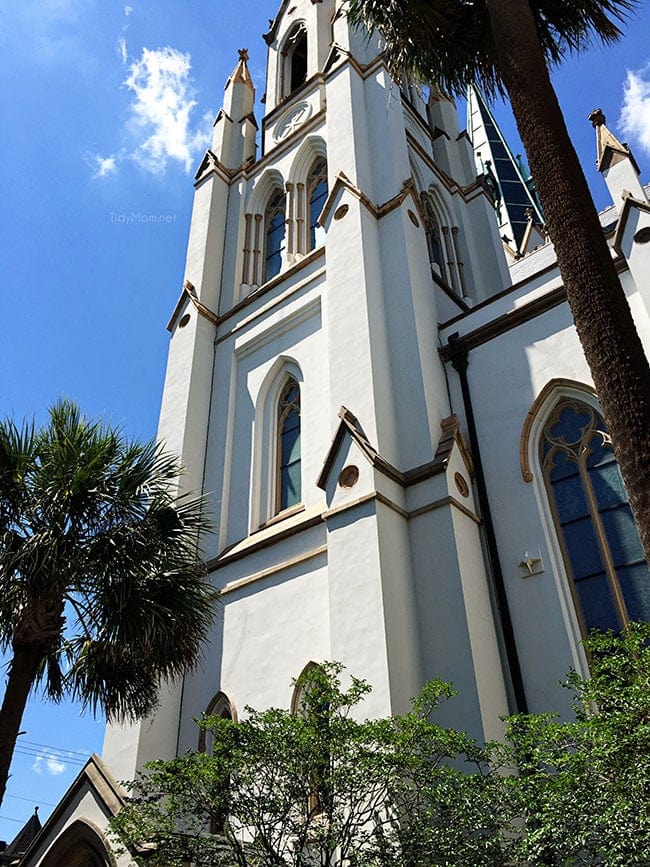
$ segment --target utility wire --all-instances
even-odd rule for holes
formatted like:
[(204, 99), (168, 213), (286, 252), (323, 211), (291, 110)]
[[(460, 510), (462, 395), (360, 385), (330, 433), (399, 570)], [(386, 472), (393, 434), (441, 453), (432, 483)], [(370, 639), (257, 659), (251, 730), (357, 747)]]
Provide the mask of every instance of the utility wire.
[(17, 754), (32, 758), (40, 758), (45, 759), (50, 758), (65, 764), (69, 764), (80, 767), (85, 765), (86, 761), (80, 759), (75, 757), (71, 758), (65, 755), (53, 754), (47, 750), (33, 750), (20, 748), (16, 748), (14, 752)]
[(28, 745), (31, 747), (36, 747), (49, 750), (47, 751), (62, 753), (68, 755), (79, 755), (77, 756), (88, 755), (83, 751), (68, 750), (36, 742), (32, 742), (22, 738), (18, 741), (18, 746), (24, 745)]
[(34, 747), (20, 743), (18, 743), (16, 749), (37, 754), (46, 754), (73, 761), (86, 761), (88, 754), (79, 753), (70, 751), (57, 751), (47, 747)]
[(9, 798), (12, 798), (28, 802), (39, 805), (45, 806), (49, 806), (53, 807), (57, 805), (47, 802), (43, 801), (37, 798), (29, 798), (22, 796), (14, 795), (7, 793), (5, 796)]

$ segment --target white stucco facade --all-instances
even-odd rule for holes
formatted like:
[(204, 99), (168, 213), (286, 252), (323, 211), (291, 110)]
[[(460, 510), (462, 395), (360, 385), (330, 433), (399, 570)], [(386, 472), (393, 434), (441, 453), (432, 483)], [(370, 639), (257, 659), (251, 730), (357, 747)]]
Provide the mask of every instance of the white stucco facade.
[[(402, 713), (427, 678), (453, 680), (460, 696), (440, 711), (440, 719), (484, 740), (500, 736), (500, 716), (521, 709), (568, 712), (567, 697), (558, 684), (570, 666), (585, 670), (578, 615), (537, 457), (544, 415), (562, 395), (597, 402), (567, 304), (551, 244), (542, 244), (519, 259), (506, 256), (486, 185), (477, 177), (471, 143), (460, 131), (454, 107), (444, 100), (423, 102), (413, 87), (404, 92), (389, 78), (378, 42), (350, 29), (335, 0), (283, 2), (270, 31), (266, 110), (260, 133), (262, 152), (255, 153), (254, 91), (244, 54), (228, 82), (212, 144), (197, 173), (183, 293), (169, 323), (170, 347), (159, 437), (187, 468), (183, 485), (210, 495), (215, 532), (204, 541), (212, 580), (223, 598), (200, 669), (165, 691), (155, 717), (134, 726), (108, 728), (102, 759), (115, 779), (128, 779), (147, 761), (197, 748), (198, 730), (194, 722), (221, 692), (240, 715), (246, 705), (291, 707), (292, 681), (310, 661), (337, 660), (374, 686), (361, 711), (369, 716)], [(650, 205), (640, 181), (604, 220), (644, 346), (650, 345)], [(278, 401), (289, 378), (300, 388), (300, 498), (287, 509), (278, 508)], [(280, 191), (284, 195), (285, 230), (279, 273), (265, 280), (269, 200)], [(107, 811), (88, 807), (86, 788), (25, 862), (37, 866), (63, 827), (86, 815), (99, 826)], [(508, 631), (474, 477), (478, 461), (482, 464), (512, 636)], [(327, 196), (312, 250), (309, 229), (310, 171), (323, 157), (327, 162)], [(447, 350), (452, 334), (467, 353), (467, 381), (480, 453), (470, 448), (468, 401)], [(622, 161), (606, 177), (615, 193), (634, 167)], [(520, 667), (520, 686), (512, 669), (513, 654)], [(304, 71), (293, 55), (305, 50)]]

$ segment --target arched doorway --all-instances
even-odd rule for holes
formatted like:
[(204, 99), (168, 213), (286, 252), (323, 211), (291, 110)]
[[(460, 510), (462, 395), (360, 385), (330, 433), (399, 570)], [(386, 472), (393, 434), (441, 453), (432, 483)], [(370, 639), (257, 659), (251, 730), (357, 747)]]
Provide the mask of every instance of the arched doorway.
[(41, 867), (114, 867), (115, 863), (100, 832), (93, 828), (87, 821), (77, 821), (66, 830), (54, 844), (43, 860)]

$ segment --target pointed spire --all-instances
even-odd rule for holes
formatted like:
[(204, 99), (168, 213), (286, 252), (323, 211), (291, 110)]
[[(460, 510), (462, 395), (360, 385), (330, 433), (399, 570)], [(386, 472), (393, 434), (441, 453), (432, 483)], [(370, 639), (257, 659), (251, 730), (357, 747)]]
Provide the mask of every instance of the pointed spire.
[(602, 172), (622, 161), (629, 159), (639, 173), (638, 166), (627, 144), (620, 142), (606, 126), (606, 118), (601, 108), (597, 108), (591, 112), (588, 118), (596, 131), (597, 143), (597, 170)]
[(244, 49), (238, 49), (239, 61), (230, 77), (226, 86), (227, 87), (229, 83), (242, 83), (254, 91), (254, 88), (248, 67), (249, 53), (245, 47)]
[(473, 85), (468, 90), (468, 129), (474, 149), (477, 171), (485, 180), (492, 194), (502, 239), (518, 255), (523, 254), (531, 236), (530, 229), (531, 222), (538, 228), (537, 235), (541, 238), (544, 219), (541, 207), (535, 195), (532, 180), (511, 151), (500, 129), (480, 91)]
[(238, 51), (239, 61), (226, 83), (223, 107), (215, 119), (212, 150), (220, 162), (228, 169), (236, 169), (255, 157), (257, 125), (253, 113), (255, 101), (255, 90), (248, 67), (249, 52), (245, 48)]
[(14, 839), (0, 856), (0, 864), (9, 864), (18, 863), (18, 859), (24, 855), (30, 845), (41, 829), (41, 823), (38, 816), (39, 807), (37, 805), (34, 810), (34, 814), (30, 817)]
[[(224, 110), (233, 118), (241, 112), (249, 113), (253, 110), (255, 90), (248, 66), (249, 53), (247, 49), (238, 49), (239, 61), (226, 82), (224, 100)], [(239, 120), (240, 116), (235, 118)]]
[(630, 196), (641, 201), (646, 201), (647, 197), (640, 179), (640, 171), (637, 163), (627, 144), (619, 141), (606, 125), (606, 119), (602, 109), (595, 109), (588, 117), (596, 132), (597, 156), (596, 164), (598, 171), (602, 173), (615, 206), (620, 213), (623, 206), (623, 199)]

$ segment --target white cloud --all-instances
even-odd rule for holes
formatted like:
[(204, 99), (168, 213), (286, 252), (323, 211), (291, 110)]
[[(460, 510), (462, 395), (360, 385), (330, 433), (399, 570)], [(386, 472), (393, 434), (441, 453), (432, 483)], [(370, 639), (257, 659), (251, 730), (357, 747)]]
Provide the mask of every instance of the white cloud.
[(650, 63), (645, 68), (635, 71), (628, 70), (627, 77), (624, 87), (624, 94), (619, 121), (619, 126), (626, 136), (635, 141), (644, 150), (650, 154)]
[(43, 754), (38, 755), (32, 767), (33, 771), (40, 775), (43, 773), (43, 766), (50, 775), (57, 776), (63, 773), (67, 770), (67, 765), (52, 754)]
[(116, 173), (124, 160), (130, 160), (145, 170), (154, 173), (163, 173), (170, 162), (180, 163), (187, 173), (199, 154), (210, 143), (209, 131), (212, 113), (207, 111), (194, 129), (190, 119), (197, 104), (190, 74), (191, 68), (191, 57), (170, 47), (154, 50), (143, 48), (141, 59), (129, 62), (126, 39), (120, 36), (115, 49), (129, 71), (124, 84), (132, 96), (125, 133), (130, 140), (119, 151), (108, 156), (93, 154), (85, 156), (86, 162), (93, 169), (93, 179), (101, 179)]
[(55, 776), (59, 775), (65, 771), (67, 767), (67, 765), (59, 760), (52, 756), (47, 756), (46, 763), (47, 767), (50, 774)]
[(87, 162), (95, 171), (93, 178), (103, 178), (115, 173), (117, 170), (118, 157), (114, 154), (106, 158), (98, 154), (87, 158)]
[(124, 13), (127, 18), (130, 16), (133, 11), (133, 7), (125, 4), (124, 9)]
[(208, 139), (207, 132), (193, 130), (190, 125), (190, 116), (196, 105), (195, 94), (190, 77), (191, 59), (189, 54), (184, 54), (170, 47), (155, 50), (143, 48), (142, 57), (130, 65), (128, 77), (124, 83), (134, 96), (128, 127), (142, 142), (131, 152), (130, 157), (145, 170), (153, 172), (164, 171), (169, 161), (179, 161), (188, 172), (198, 151), (207, 145)]

